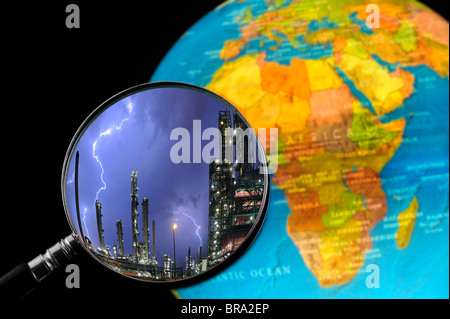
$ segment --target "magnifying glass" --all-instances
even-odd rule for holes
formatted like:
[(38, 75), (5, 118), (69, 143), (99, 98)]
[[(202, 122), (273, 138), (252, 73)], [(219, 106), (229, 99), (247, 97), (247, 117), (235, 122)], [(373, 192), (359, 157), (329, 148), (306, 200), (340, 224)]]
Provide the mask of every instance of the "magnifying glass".
[(264, 148), (255, 132), (235, 107), (219, 96), (203, 88), (176, 82), (159, 82), (145, 84), (128, 89), (109, 99), (95, 110), (78, 129), (68, 149), (63, 167), (61, 187), (65, 212), (73, 233), (28, 263), (20, 265), (0, 279), (0, 288), (21, 287), (26, 290), (40, 282), (56, 268), (65, 264), (76, 253), (78, 246), (112, 272), (147, 285), (163, 285), (168, 288), (190, 285), (212, 276), (237, 259), (249, 246), (256, 236), (263, 223), (269, 200), (269, 176)]

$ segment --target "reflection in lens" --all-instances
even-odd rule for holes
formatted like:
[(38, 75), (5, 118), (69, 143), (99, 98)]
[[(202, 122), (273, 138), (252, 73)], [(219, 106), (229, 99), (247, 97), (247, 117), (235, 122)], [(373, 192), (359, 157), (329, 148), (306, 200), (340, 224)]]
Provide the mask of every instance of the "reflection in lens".
[[(198, 276), (217, 266), (236, 252), (252, 232), (258, 229), (263, 218), (268, 186), (268, 176), (260, 173), (261, 146), (254, 132), (235, 108), (217, 96), (203, 89), (179, 84), (160, 84), (144, 86), (114, 99), (94, 112), (78, 132), (70, 148), (64, 169), (66, 210), (73, 229), (82, 237), (88, 251), (109, 268), (130, 277), (147, 281), (174, 281)], [(75, 180), (77, 176), (80, 219), (78, 221), (76, 211)]]

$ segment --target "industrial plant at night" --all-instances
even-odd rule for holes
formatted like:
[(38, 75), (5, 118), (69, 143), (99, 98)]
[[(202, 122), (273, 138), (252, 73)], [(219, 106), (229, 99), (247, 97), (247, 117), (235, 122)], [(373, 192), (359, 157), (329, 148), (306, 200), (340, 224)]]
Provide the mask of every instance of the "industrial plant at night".
[[(173, 224), (171, 230), (163, 230), (172, 232), (173, 240), (173, 251), (165, 252), (162, 260), (157, 260), (156, 253), (156, 224), (154, 219), (151, 223), (151, 235), (149, 223), (149, 198), (143, 198), (141, 212), (138, 211), (139, 202), (137, 181), (138, 177), (138, 171), (131, 172), (131, 209), (130, 213), (131, 223), (132, 254), (125, 254), (124, 243), (123, 223), (121, 219), (116, 221), (117, 243), (109, 246), (105, 244), (102, 223), (102, 205), (97, 199), (95, 205), (99, 248), (95, 249), (89, 245), (93, 254), (111, 268), (125, 275), (152, 281), (169, 281), (196, 276), (222, 262), (236, 250), (248, 235), (258, 217), (264, 191), (264, 180), (255, 161), (249, 160), (257, 151), (254, 143), (257, 135), (226, 134), (226, 131), (245, 131), (248, 127), (236, 112), (232, 117), (231, 110), (219, 111), (218, 124), (219, 129), (222, 134), (222, 141), (220, 157), (212, 159), (209, 165), (209, 185), (205, 180), (205, 193), (209, 194), (208, 228), (205, 232), (208, 236), (207, 247), (191, 247), (185, 252), (175, 251), (175, 242), (184, 238), (177, 238), (177, 228), (182, 225)], [(229, 161), (225, 158), (226, 148), (236, 148), (241, 146), (244, 152), (241, 160)], [(142, 241), (139, 240), (139, 225), (142, 221)], [(90, 243), (89, 238), (85, 237), (86, 242)]]

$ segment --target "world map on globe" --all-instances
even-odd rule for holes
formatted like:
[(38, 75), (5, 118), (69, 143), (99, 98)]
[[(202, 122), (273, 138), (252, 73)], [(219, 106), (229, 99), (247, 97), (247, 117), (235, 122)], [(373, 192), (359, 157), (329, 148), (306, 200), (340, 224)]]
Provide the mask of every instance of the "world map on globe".
[[(324, 0), (235, 0), (224, 3), (192, 26), (170, 50), (152, 77), (150, 81), (181, 81), (208, 88), (222, 96), (236, 106), (254, 128), (279, 128), (278, 168), (272, 177), (271, 200), (263, 227), (255, 241), (239, 260), (213, 278), (193, 286), (176, 290), (176, 295), (184, 298), (449, 298), (449, 23), (420, 2), (395, 0), (380, 1)], [(379, 7), (379, 28), (366, 24), (368, 5), (373, 3)], [(375, 268), (379, 277), (377, 285), (370, 285), (369, 277), (374, 275)]]

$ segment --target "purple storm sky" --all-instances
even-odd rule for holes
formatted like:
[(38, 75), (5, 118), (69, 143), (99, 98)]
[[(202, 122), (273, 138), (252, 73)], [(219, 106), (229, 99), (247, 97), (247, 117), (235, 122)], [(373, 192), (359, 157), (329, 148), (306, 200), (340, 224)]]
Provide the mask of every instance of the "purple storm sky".
[[(165, 252), (173, 257), (172, 224), (177, 223), (176, 239), (177, 267), (184, 266), (184, 259), (190, 246), (191, 256), (195, 257), (201, 242), (203, 243), (203, 256), (206, 256), (209, 195), (208, 196), (209, 166), (203, 162), (199, 164), (173, 163), (170, 159), (170, 150), (177, 141), (170, 141), (170, 134), (173, 129), (179, 127), (187, 128), (191, 135), (191, 163), (192, 161), (192, 132), (193, 120), (201, 120), (202, 131), (209, 127), (217, 127), (219, 110), (230, 109), (224, 104), (215, 98), (200, 92), (183, 88), (158, 88), (139, 92), (118, 101), (99, 115), (87, 128), (74, 149), (68, 169), (66, 191), (67, 204), (74, 226), (78, 230), (75, 206), (74, 176), (76, 151), (80, 152), (79, 177), (79, 192), (80, 210), (84, 235), (89, 237), (95, 249), (99, 248), (99, 242), (96, 224), (95, 204), (96, 196), (102, 205), (102, 219), (104, 232), (105, 244), (110, 246), (111, 254), (113, 244), (117, 245), (116, 220), (121, 219), (123, 223), (124, 243), (125, 254), (132, 254), (131, 219), (131, 171), (138, 171), (139, 215), (138, 219), (139, 241), (142, 241), (142, 201), (145, 196), (149, 201), (150, 254), (152, 251), (151, 221), (156, 220), (156, 256), (161, 267)], [(202, 141), (202, 147), (210, 141)]]

